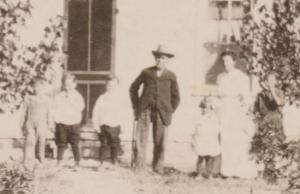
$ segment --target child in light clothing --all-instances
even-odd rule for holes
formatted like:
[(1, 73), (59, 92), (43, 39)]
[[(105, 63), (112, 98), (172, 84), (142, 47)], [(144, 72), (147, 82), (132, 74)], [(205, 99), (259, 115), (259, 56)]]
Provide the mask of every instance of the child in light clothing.
[(46, 137), (48, 130), (52, 130), (54, 125), (53, 122), (53, 118), (51, 112), (51, 107), (52, 103), (51, 99), (47, 90), (47, 81), (41, 78), (37, 78), (34, 83), (34, 94), (29, 96), (25, 101), (25, 109), (24, 124), (23, 128), (25, 137), (24, 156), (24, 165), (29, 169), (33, 169), (35, 162), (36, 157), (42, 165), (45, 157), (45, 145)]
[(198, 157), (196, 167), (196, 171), (197, 175), (201, 175), (207, 179), (210, 175), (217, 176), (219, 172), (220, 166), (220, 156), (221, 152), (220, 141), (220, 136), (219, 121), (214, 104), (212, 97), (205, 97), (200, 104), (200, 106), (197, 112), (195, 130), (192, 136), (192, 146), (194, 150)]
[(54, 102), (54, 111), (55, 109), (54, 116), (56, 125), (55, 138), (56, 143), (57, 147), (57, 165), (60, 166), (63, 158), (64, 151), (66, 148), (68, 143), (70, 142), (75, 162), (75, 169), (79, 168), (80, 156), (79, 144), (80, 138), (80, 127), (82, 119), (82, 112), (85, 106), (83, 98), (80, 93), (76, 90), (76, 86), (75, 77), (70, 74), (66, 74), (63, 76), (62, 89), (55, 97)]
[(108, 156), (110, 156), (112, 164), (116, 163), (119, 152), (121, 148), (120, 143), (121, 141), (119, 136), (121, 132), (121, 127), (119, 119), (120, 115), (118, 115), (122, 110), (121, 100), (122, 96), (118, 92), (118, 78), (112, 77), (107, 81), (106, 86), (106, 92), (98, 98), (94, 106), (92, 120), (96, 130), (99, 134), (99, 139), (101, 143), (99, 154), (100, 164), (102, 164)]

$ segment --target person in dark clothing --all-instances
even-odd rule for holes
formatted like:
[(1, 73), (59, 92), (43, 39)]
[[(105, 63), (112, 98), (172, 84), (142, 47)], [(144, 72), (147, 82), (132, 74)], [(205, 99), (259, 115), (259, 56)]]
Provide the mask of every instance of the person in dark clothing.
[(111, 77), (106, 83), (106, 92), (98, 97), (93, 110), (93, 115), (92, 119), (94, 127), (99, 135), (99, 139), (101, 144), (99, 154), (100, 166), (102, 166), (104, 161), (110, 157), (112, 164), (116, 164), (117, 162), (118, 156), (122, 151), (120, 143), (121, 142), (120, 138), (121, 128), (121, 119), (122, 115), (118, 115), (122, 112), (122, 103), (121, 99), (122, 97), (119, 92), (118, 85), (119, 80), (115, 77)]
[[(283, 128), (283, 124), (282, 120), (283, 116), (281, 110), (285, 103), (283, 91), (279, 88), (277, 83), (276, 73), (272, 72), (266, 76), (266, 80), (263, 84), (263, 90), (258, 94), (255, 102), (254, 111), (256, 115), (257, 125), (257, 129), (254, 135), (252, 142), (250, 152), (255, 156), (257, 164), (258, 163), (264, 164), (263, 174), (269, 173), (268, 177), (269, 176), (277, 176), (277, 171), (273, 171), (273, 165), (275, 165), (278, 154), (285, 151), (285, 145), (284, 147), (286, 137)], [(271, 159), (267, 156), (273, 156)]]
[[(178, 85), (176, 75), (165, 67), (171, 58), (175, 56), (163, 45), (159, 45), (157, 49), (152, 52), (156, 61), (156, 65), (145, 69), (141, 73), (132, 84), (130, 88), (130, 95), (137, 124), (136, 135), (136, 149), (134, 159), (135, 166), (141, 170), (145, 165), (146, 157), (147, 142), (149, 131), (150, 122), (152, 122), (153, 130), (153, 137), (154, 147), (152, 167), (155, 172), (159, 173), (163, 173), (163, 165), (166, 140), (168, 131), (167, 127), (171, 124), (172, 116), (179, 104), (180, 100)], [(139, 90), (142, 85), (143, 89), (141, 96), (139, 94)]]
[(70, 74), (65, 74), (62, 81), (62, 90), (55, 96), (54, 101), (54, 116), (56, 125), (55, 136), (55, 140), (57, 147), (57, 165), (61, 166), (65, 149), (67, 148), (67, 144), (70, 143), (72, 150), (75, 162), (74, 170), (79, 169), (80, 157), (80, 149), (79, 145), (80, 139), (80, 132), (82, 117), (82, 112), (85, 106), (84, 101), (82, 96), (76, 89), (76, 81), (74, 76)]
[(112, 164), (116, 164), (118, 156), (119, 151), (121, 146), (120, 143), (121, 141), (119, 136), (121, 131), (120, 128), (120, 126), (115, 127), (111, 127), (107, 125), (102, 125), (101, 128), (101, 133), (99, 133), (99, 139), (101, 143), (100, 149), (99, 152), (99, 159), (101, 164), (103, 163), (108, 156), (110, 156)]

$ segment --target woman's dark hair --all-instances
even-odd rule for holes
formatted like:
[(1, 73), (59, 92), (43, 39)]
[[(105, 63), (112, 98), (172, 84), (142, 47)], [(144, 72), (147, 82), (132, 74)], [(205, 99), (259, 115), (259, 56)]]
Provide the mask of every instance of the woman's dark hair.
[(231, 56), (231, 58), (235, 61), (237, 57), (235, 52), (228, 50), (224, 51), (221, 55), (221, 59), (222, 58), (226, 56)]

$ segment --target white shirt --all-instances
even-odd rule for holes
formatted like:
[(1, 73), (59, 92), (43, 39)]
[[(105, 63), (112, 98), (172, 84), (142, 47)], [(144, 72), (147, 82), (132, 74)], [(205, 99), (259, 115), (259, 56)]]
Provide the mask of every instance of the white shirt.
[(121, 111), (122, 113), (121, 106), (121, 97), (115, 89), (114, 91), (110, 91), (98, 97), (93, 110), (92, 121), (95, 128), (98, 129), (100, 125), (106, 124), (104, 125), (115, 126), (120, 125), (120, 120), (119, 115)]
[(161, 76), (164, 71), (164, 69), (160, 69), (158, 70), (157, 71), (157, 77), (161, 77)]
[(56, 123), (59, 123), (69, 125), (77, 124), (81, 122), (82, 118), (82, 111), (85, 107), (83, 98), (80, 93), (76, 90), (72, 90), (74, 91), (67, 92), (63, 91), (57, 94), (54, 100), (54, 118)]

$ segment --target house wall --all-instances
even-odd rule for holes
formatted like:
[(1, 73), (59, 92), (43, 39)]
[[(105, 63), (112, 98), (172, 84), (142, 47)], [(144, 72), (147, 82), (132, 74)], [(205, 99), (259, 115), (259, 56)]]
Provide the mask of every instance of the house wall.
[[(117, 5), (118, 13), (116, 17), (116, 37), (115, 70), (120, 79), (121, 100), (123, 100), (122, 114), (119, 116), (122, 118), (123, 134), (124, 139), (130, 139), (133, 123), (133, 116), (130, 103), (128, 90), (130, 85), (143, 68), (154, 65), (154, 59), (151, 53), (160, 43), (166, 44), (177, 56), (170, 61), (169, 68), (177, 74), (181, 96), (181, 103), (174, 115), (172, 125), (170, 126), (169, 139), (179, 141), (190, 141), (190, 135), (193, 130), (194, 109), (196, 109), (201, 95), (214, 90), (214, 87), (209, 87), (204, 84), (205, 76), (212, 63), (219, 56), (213, 55), (208, 55), (204, 47), (204, 43), (210, 39), (216, 29), (209, 25), (208, 18), (209, 14), (208, 9), (208, 1), (190, 0), (117, 0)], [(64, 11), (64, 0), (58, 0), (44, 1), (36, 0), (32, 0), (33, 7), (32, 17), (29, 21), (28, 26), (22, 30), (22, 41), (31, 44), (38, 42), (42, 37), (44, 25), (50, 17), (60, 14), (62, 15)], [(5, 120), (15, 126), (9, 131), (20, 130), (13, 118), (10, 120)], [(6, 124), (7, 128), (11, 124)]]
[(203, 45), (209, 34), (209, 27), (207, 27), (208, 11), (207, 12), (208, 1), (188, 0), (154, 0), (150, 1), (144, 0), (128, 0), (124, 1), (118, 0), (117, 5), (118, 11), (116, 29), (117, 29), (116, 42), (116, 72), (119, 76), (121, 81), (121, 88), (126, 99), (126, 108), (125, 108), (127, 115), (124, 121), (125, 130), (128, 130), (128, 138), (130, 133), (133, 119), (129, 100), (128, 91), (130, 84), (136, 77), (142, 69), (154, 64), (154, 59), (151, 53), (160, 43), (166, 44), (169, 48), (173, 50), (176, 56), (170, 61), (169, 68), (177, 74), (181, 96), (181, 103), (173, 118), (173, 122), (170, 128), (169, 136), (170, 140), (189, 141), (191, 133), (193, 129), (193, 110), (197, 105), (194, 94), (206, 93), (206, 88), (204, 84), (205, 71), (208, 69), (207, 65), (210, 59), (205, 58), (206, 54)]

